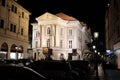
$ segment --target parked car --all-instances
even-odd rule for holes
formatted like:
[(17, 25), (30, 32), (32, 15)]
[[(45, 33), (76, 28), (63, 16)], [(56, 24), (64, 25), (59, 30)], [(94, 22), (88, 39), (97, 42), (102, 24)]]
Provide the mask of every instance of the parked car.
[(14, 59), (10, 59), (8, 60), (4, 60), (3, 63), (5, 64), (9, 64), (22, 66), (28, 66), (32, 61), (33, 60), (27, 59), (17, 59), (19, 60)]
[(78, 72), (75, 71), (71, 69), (70, 65), (68, 65), (70, 64), (65, 62), (67, 61), (59, 61), (55, 60), (57, 61), (36, 61), (31, 64), (30, 63), (30, 67), (44, 76), (50, 79), (55, 80), (78, 80), (79, 79), (78, 76), (79, 78)]
[(90, 71), (90, 63), (88, 61), (78, 60), (72, 60), (67, 62), (71, 63), (70, 64), (72, 69), (78, 72), (79, 74), (79, 78), (82, 80), (82, 79), (85, 80), (83, 79), (87, 78), (88, 74)]
[(0, 79), (3, 80), (49, 80), (47, 78), (37, 72), (30, 68), (21, 66), (14, 65), (8, 64), (0, 64)]

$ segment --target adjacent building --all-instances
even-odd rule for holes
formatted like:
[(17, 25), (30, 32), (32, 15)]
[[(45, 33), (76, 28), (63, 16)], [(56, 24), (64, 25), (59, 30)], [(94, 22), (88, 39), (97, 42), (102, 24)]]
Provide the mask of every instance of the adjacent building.
[(109, 51), (109, 55), (110, 53), (116, 55), (116, 57), (110, 57), (112, 58), (108, 61), (111, 61), (113, 63), (117, 63), (119, 69), (120, 67), (120, 1), (118, 0), (109, 0), (108, 7), (106, 13), (106, 19), (105, 17), (106, 23), (106, 30), (105, 28), (106, 32), (106, 50)]
[(33, 59), (39, 60), (48, 58), (52, 58), (54, 60), (59, 60), (63, 59), (68, 60), (79, 60), (84, 58), (83, 55), (84, 57), (83, 53), (86, 51), (88, 52), (90, 51), (87, 45), (89, 43), (91, 43), (91, 33), (90, 29), (88, 29), (86, 24), (82, 22), (79, 21), (71, 16), (69, 16), (63, 13), (53, 14), (47, 12), (42, 15), (36, 18), (36, 22), (30, 24), (33, 26), (32, 33), (32, 43), (33, 55), (32, 53)]
[(0, 0), (0, 59), (16, 59), (27, 58), (27, 54), (28, 42), (28, 34), (29, 20), (29, 16), (31, 13), (24, 8), (15, 1), (13, 0)]

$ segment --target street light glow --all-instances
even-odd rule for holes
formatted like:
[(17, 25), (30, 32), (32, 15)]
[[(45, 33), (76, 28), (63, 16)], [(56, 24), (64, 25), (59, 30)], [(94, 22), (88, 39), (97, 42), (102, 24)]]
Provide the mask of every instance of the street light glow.
[(97, 47), (94, 45), (93, 48), (94, 49)]
[(99, 34), (98, 32), (94, 32), (94, 38), (98, 38)]

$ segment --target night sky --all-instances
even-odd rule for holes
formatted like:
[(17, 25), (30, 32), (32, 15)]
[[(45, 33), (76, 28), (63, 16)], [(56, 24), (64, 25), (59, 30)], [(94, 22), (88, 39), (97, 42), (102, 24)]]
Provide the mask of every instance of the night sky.
[(85, 22), (88, 26), (89, 27), (91, 28), (92, 32), (97, 31), (98, 31), (100, 36), (99, 37), (100, 40), (102, 45), (104, 45), (105, 27), (105, 13), (107, 6), (107, 0), (18, 0), (16, 1), (20, 3), (18, 4), (20, 4), (26, 9), (33, 14), (30, 17), (30, 23), (33, 23), (36, 17), (37, 17), (45, 13), (46, 12), (53, 13), (51, 14), (56, 14), (60, 12), (62, 12), (79, 20), (80, 21), (81, 21)]

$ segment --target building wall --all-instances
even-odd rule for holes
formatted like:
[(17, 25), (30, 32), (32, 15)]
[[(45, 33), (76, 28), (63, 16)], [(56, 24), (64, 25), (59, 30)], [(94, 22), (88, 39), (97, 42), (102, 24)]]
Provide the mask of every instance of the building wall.
[[(13, 0), (5, 0), (5, 2), (6, 3), (2, 4), (4, 0), (1, 0), (0, 5), (0, 23), (1, 21), (0, 28), (0, 50), (1, 50), (0, 52), (1, 54), (5, 52), (7, 56), (6, 57), (7, 59), (11, 59), (11, 57), (10, 57), (12, 53), (16, 53), (17, 50), (15, 50), (15, 46), (16, 47), (20, 47), (22, 50), (19, 52), (23, 54), (22, 58), (26, 58), (27, 56), (28, 39), (28, 34), (29, 18), (30, 12), (29, 12), (24, 8), (18, 4), (18, 3)], [(5, 46), (6, 48), (4, 49), (3, 43), (4, 44), (8, 45), (6, 46)], [(2, 25), (3, 23), (3, 27)], [(14, 47), (12, 47), (13, 45)]]
[[(116, 52), (118, 57), (119, 57), (118, 55), (120, 54), (119, 50), (120, 48), (120, 44), (119, 46), (120, 42), (120, 1), (118, 0), (110, 0), (109, 4), (110, 4), (108, 7), (107, 11), (106, 12), (106, 19), (105, 17), (106, 21), (106, 49), (110, 50), (114, 50), (115, 54)], [(119, 62), (120, 61), (119, 58), (117, 59), (118, 61), (116, 62)]]

